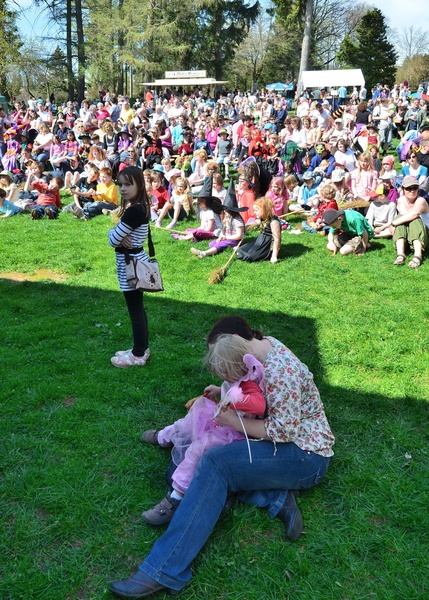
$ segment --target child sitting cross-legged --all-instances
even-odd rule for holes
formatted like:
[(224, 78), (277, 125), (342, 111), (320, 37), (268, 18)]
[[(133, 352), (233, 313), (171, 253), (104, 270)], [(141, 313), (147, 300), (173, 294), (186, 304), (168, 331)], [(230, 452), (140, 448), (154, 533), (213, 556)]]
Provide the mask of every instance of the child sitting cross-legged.
[(41, 219), (45, 214), (50, 220), (57, 219), (59, 210), (62, 206), (59, 191), (64, 186), (64, 180), (60, 177), (53, 177), (49, 183), (49, 184), (39, 179), (32, 182), (32, 187), (39, 192), (35, 207), (32, 211), (31, 214), (33, 220)]
[[(208, 363), (212, 372), (224, 380), (221, 387), (210, 385), (204, 391), (204, 395), (196, 400), (185, 417), (159, 431), (149, 430), (143, 433), (142, 441), (166, 447), (174, 446), (172, 452), (173, 461), (177, 466), (172, 477), (172, 492), (153, 508), (142, 513), (143, 520), (152, 525), (163, 525), (169, 522), (189, 486), (202, 455), (208, 448), (224, 445), (247, 438), (247, 434), (242, 433), (229, 426), (220, 425), (215, 421), (218, 414), (229, 407), (235, 409), (241, 420), (243, 430), (246, 431), (246, 421), (251, 418), (263, 418), (266, 408), (266, 402), (263, 392), (263, 366), (253, 355), (248, 353), (248, 342), (237, 335), (224, 335), (219, 337), (215, 345), (209, 350)], [(219, 393), (221, 397), (219, 405), (213, 400)], [(249, 446), (249, 461), (252, 462), (250, 444)]]
[(163, 218), (168, 214), (172, 218), (171, 222), (167, 225), (166, 229), (173, 229), (178, 221), (184, 220), (192, 210), (192, 197), (187, 179), (183, 177), (177, 177), (174, 182), (173, 189), (170, 200), (165, 204), (159, 213), (157, 221), (155, 223), (155, 227), (161, 227)]
[(198, 242), (204, 240), (210, 240), (216, 238), (221, 229), (221, 220), (219, 215), (223, 212), (221, 201), (217, 198), (212, 196), (212, 177), (206, 179), (203, 186), (198, 195), (197, 203), (200, 222), (199, 228), (187, 228), (183, 234), (172, 233), (171, 237), (180, 241), (189, 241)]
[(228, 248), (233, 248), (237, 246), (243, 238), (245, 230), (245, 223), (240, 213), (248, 210), (247, 206), (239, 207), (236, 198), (233, 181), (231, 179), (226, 198), (222, 206), (224, 210), (224, 215), (220, 232), (216, 240), (212, 240), (209, 244), (209, 249), (204, 252), (193, 247), (190, 249), (191, 253), (201, 259), (222, 252)]
[(373, 200), (371, 203), (365, 216), (368, 222), (374, 231), (374, 238), (379, 238), (392, 237), (390, 227), (397, 214), (396, 204), (394, 202), (390, 202), (388, 196), (390, 191), (388, 186), (382, 183), (381, 182), (376, 189)]
[(87, 220), (101, 214), (106, 211), (115, 211), (118, 207), (118, 190), (116, 185), (112, 178), (112, 169), (105, 167), (99, 170), (99, 182), (97, 185), (96, 190), (91, 190), (91, 202), (85, 203), (83, 207), (83, 220)]

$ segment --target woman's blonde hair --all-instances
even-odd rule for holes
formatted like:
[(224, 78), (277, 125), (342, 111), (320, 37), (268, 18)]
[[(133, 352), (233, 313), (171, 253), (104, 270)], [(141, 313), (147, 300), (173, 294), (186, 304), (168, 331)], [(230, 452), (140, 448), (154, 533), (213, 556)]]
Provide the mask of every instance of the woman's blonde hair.
[(222, 379), (229, 382), (235, 382), (242, 378), (247, 372), (247, 368), (243, 361), (244, 354), (251, 354), (251, 343), (238, 335), (234, 334), (224, 334), (218, 336), (214, 344), (210, 345), (206, 360), (211, 371)]

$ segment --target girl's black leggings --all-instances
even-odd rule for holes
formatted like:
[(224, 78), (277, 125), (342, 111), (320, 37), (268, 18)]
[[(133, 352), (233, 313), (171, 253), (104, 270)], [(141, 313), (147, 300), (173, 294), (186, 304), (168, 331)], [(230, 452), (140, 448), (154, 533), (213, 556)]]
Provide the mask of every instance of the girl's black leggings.
[(131, 322), (133, 334), (133, 347), (132, 351), (135, 356), (143, 356), (148, 347), (148, 326), (147, 317), (143, 301), (143, 292), (135, 290), (130, 291), (123, 291)]

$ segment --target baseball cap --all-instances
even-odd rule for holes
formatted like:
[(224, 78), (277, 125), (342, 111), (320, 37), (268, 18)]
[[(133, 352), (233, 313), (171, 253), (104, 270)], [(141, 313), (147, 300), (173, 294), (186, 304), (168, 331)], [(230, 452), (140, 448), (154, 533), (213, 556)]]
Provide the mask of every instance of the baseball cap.
[(339, 217), (344, 215), (344, 211), (342, 210), (328, 209), (323, 214), (323, 221), (326, 225), (330, 225), (338, 219)]
[(412, 176), (408, 175), (409, 176), (405, 176), (402, 182), (402, 186), (403, 188), (407, 188), (415, 186), (418, 186), (419, 184), (416, 178)]

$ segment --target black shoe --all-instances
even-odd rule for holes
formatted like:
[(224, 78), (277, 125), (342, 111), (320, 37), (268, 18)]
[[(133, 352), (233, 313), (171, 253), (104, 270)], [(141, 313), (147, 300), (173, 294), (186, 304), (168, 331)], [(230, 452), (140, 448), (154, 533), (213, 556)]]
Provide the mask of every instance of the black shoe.
[(136, 599), (151, 596), (162, 591), (170, 595), (174, 595), (179, 593), (179, 591), (167, 588), (156, 581), (147, 575), (142, 570), (137, 570), (129, 579), (111, 582), (109, 589), (116, 597), (128, 599)]
[(283, 506), (280, 510), (277, 516), (285, 524), (285, 537), (289, 540), (294, 540), (299, 538), (303, 531), (303, 520), (301, 512), (297, 505), (295, 498), (295, 494), (289, 490), (287, 497)]
[(45, 210), (45, 214), (49, 217), (47, 218), (51, 220), (57, 219), (56, 218), (55, 212), (48, 208)]
[[(144, 432), (143, 433), (141, 438), (142, 442), (149, 443), (152, 445), (156, 446), (160, 445), (159, 441), (158, 440), (158, 434), (160, 430), (151, 429)], [(169, 448), (173, 447), (173, 443), (169, 443), (167, 444), (163, 444), (162, 447)]]
[(31, 213), (31, 216), (32, 220), (37, 220), (41, 218), (41, 216), (37, 210), (35, 209), (33, 209)]

